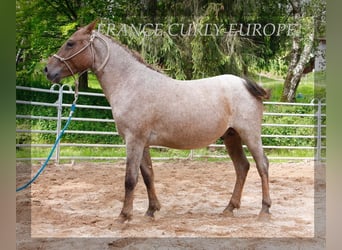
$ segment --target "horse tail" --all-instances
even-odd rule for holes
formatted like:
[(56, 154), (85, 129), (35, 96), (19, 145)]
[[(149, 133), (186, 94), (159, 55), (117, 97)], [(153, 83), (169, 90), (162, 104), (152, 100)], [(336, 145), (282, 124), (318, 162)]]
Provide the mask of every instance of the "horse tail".
[(244, 84), (248, 91), (255, 97), (261, 100), (265, 100), (269, 99), (271, 95), (271, 92), (268, 88), (267, 90), (265, 89), (255, 82), (247, 78), (243, 78), (244, 80)]

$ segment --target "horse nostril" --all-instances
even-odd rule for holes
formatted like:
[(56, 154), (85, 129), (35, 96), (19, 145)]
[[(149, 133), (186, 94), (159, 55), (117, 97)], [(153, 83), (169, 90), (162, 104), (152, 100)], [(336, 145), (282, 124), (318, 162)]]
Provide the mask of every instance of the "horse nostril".
[(46, 66), (44, 69), (45, 74), (46, 73), (48, 72), (48, 68)]

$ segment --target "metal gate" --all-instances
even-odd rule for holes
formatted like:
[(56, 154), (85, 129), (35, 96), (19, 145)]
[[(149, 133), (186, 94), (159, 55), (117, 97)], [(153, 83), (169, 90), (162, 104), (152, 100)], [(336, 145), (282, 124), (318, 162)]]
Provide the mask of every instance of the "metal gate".
[[(325, 99), (315, 99), (308, 103), (263, 102), (265, 107), (262, 139), (266, 153), (271, 160), (316, 160), (320, 161), (325, 159), (326, 143), (326, 137), (325, 132), (326, 128)], [(34, 93), (34, 95), (26, 94), (26, 100), (16, 100), (17, 107), (22, 104), (26, 108), (17, 108), (21, 113), (16, 113), (17, 125), (17, 144), (17, 160), (44, 160), (45, 156), (40, 156), (37, 149), (49, 149), (52, 145), (51, 136), (58, 136), (63, 123), (68, 117), (62, 113), (66, 113), (70, 110), (71, 104), (64, 96), (73, 96), (74, 92), (70, 86), (54, 84), (50, 89), (32, 88), (20, 86), (16, 87), (17, 91)], [(94, 136), (95, 142), (88, 142), (73, 140), (69, 142), (63, 142), (63, 138), (57, 148), (54, 157), (55, 161), (66, 160), (110, 160), (125, 159), (124, 154), (114, 156), (116, 151), (126, 149), (123, 141), (115, 143), (108, 143), (108, 137), (113, 138), (119, 137), (114, 125), (111, 130), (96, 129), (91, 130), (81, 129), (67, 129), (64, 134), (75, 135)], [(174, 159), (215, 158), (228, 158), (227, 154), (223, 152), (224, 146), (219, 141), (204, 149), (187, 151), (183, 153), (176, 151), (163, 156), (157, 152), (172, 151), (172, 149), (161, 147), (152, 147), (157, 153), (151, 158), (162, 160)], [(100, 113), (105, 112), (110, 114), (103, 118), (83, 116), (73, 118), (71, 123), (98, 123), (102, 125), (115, 123), (110, 113), (111, 107), (107, 104), (101, 105), (92, 105), (79, 103), (76, 110), (95, 110)], [(95, 97), (105, 100), (104, 93), (79, 92), (79, 99)], [(41, 93), (48, 93), (50, 102), (33, 101), (31, 96), (36, 96)], [(34, 112), (37, 106), (56, 110), (52, 114), (44, 115)], [(88, 148), (92, 150), (85, 155), (77, 155), (69, 152), (81, 148)], [(51, 127), (47, 129), (36, 125), (50, 120)], [(40, 143), (36, 136), (45, 136), (51, 139), (42, 140), (50, 143)], [(291, 106), (294, 110), (303, 109), (299, 111), (281, 111)], [(288, 131), (276, 134), (277, 129)], [(26, 156), (21, 153), (25, 149), (29, 152)], [(109, 150), (113, 150), (102, 155), (101, 151)], [(69, 147), (68, 155), (62, 154)], [(97, 149), (96, 154), (92, 155), (91, 151)], [(104, 142), (97, 138), (106, 138)], [(277, 110), (270, 112), (270, 107)], [(291, 139), (297, 143), (292, 144)], [(288, 120), (285, 124), (282, 120)], [(108, 155), (112, 151), (114, 155)], [(296, 152), (301, 152), (297, 156)]]

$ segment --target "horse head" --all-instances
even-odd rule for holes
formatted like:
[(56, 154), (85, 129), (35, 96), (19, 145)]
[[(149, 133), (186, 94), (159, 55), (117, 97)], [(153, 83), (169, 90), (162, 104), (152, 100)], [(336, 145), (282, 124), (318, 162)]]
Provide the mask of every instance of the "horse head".
[(91, 68), (94, 60), (93, 56), (93, 49), (91, 44), (93, 39), (93, 31), (97, 21), (94, 21), (88, 25), (77, 30), (62, 46), (57, 53), (50, 57), (46, 66), (44, 70), (47, 77), (50, 81), (57, 83), (62, 79), (68, 76), (72, 76), (77, 73), (79, 73)]

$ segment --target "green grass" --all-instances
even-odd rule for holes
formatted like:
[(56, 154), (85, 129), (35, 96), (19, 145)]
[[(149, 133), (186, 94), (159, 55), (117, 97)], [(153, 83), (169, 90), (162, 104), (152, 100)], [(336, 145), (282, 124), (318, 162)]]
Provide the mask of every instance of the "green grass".
[[(60, 157), (121, 157), (126, 157), (126, 152), (125, 148), (114, 148), (92, 147), (61, 147)], [(152, 148), (150, 152), (152, 158), (186, 158), (190, 155), (190, 150), (186, 150), (166, 149)], [(22, 148), (17, 150), (16, 158), (45, 158), (50, 153), (51, 147), (43, 148), (32, 147), (30, 148)], [(52, 159), (55, 159), (53, 155)]]
[[(79, 149), (71, 148), (66, 148), (62, 147), (60, 157), (102, 157), (125, 158), (126, 153), (124, 148), (114, 148), (110, 149), (106, 148), (77, 148)], [(193, 158), (191, 158), (195, 160), (222, 161), (227, 161), (228, 155), (225, 149), (218, 149), (209, 151), (205, 148), (201, 149), (197, 149), (193, 151)], [(273, 157), (304, 157), (313, 158), (314, 154), (315, 154), (314, 150), (288, 150), (284, 149), (280, 150), (269, 149), (265, 149), (265, 153), (270, 159)], [(159, 158), (178, 159), (181, 158), (185, 159), (190, 158), (190, 150), (161, 149), (150, 149), (151, 157), (156, 159)], [(45, 159), (50, 152), (51, 148), (33, 148), (28, 148), (17, 150), (17, 158), (41, 158)], [(246, 155), (250, 158), (250, 153), (246, 149)], [(100, 162), (108, 160), (103, 159), (101, 160), (95, 160)], [(53, 154), (52, 161), (56, 158)], [(277, 159), (273, 159), (273, 161)]]
[[(309, 103), (312, 99), (317, 98), (321, 99), (325, 98), (326, 90), (325, 82), (326, 76), (325, 72), (320, 72), (314, 73), (312, 72), (303, 76), (297, 90), (296, 95), (297, 102), (305, 103)], [(271, 97), (270, 101), (274, 101), (276, 102), (281, 100), (281, 94), (283, 89), (284, 79), (276, 79), (269, 77), (263, 76), (253, 75), (253, 79), (259, 83), (261, 83), (263, 87), (271, 90)]]

